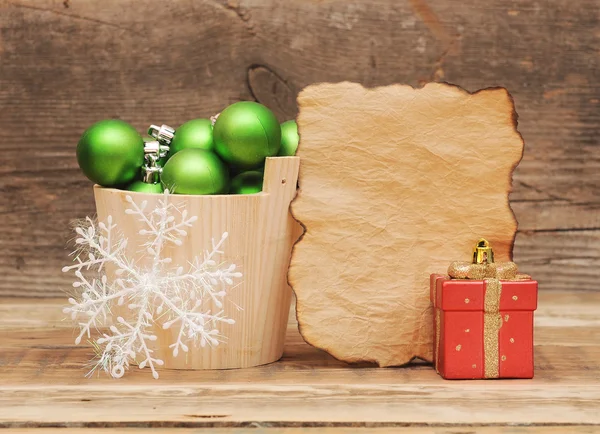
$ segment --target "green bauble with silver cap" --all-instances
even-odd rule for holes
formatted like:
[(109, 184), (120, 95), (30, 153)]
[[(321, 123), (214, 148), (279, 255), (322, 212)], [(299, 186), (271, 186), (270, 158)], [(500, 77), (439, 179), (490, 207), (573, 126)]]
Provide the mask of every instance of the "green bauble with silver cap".
[(223, 194), (227, 192), (229, 187), (229, 176), (227, 168), (217, 155), (212, 152), (200, 149), (194, 149), (190, 148), (181, 150), (169, 158), (162, 171), (161, 178), (164, 188), (176, 194), (204, 195), (217, 194)]
[(148, 183), (141, 180), (137, 180), (130, 184), (127, 188), (128, 191), (157, 194), (163, 193), (163, 187), (161, 183)]
[(294, 156), (297, 151), (299, 143), (299, 139), (298, 128), (295, 120), (290, 120), (281, 124), (281, 147), (278, 156)]
[(258, 193), (262, 191), (263, 181), (263, 172), (256, 170), (254, 171), (247, 171), (240, 174), (233, 178), (231, 182), (230, 191), (231, 194), (253, 194)]
[(102, 186), (109, 187), (127, 184), (137, 178), (144, 161), (144, 145), (141, 135), (129, 124), (121, 120), (111, 119), (97, 122), (84, 132), (77, 145), (77, 160), (81, 169), (88, 179)]
[(171, 156), (184, 149), (193, 148), (211, 151), (214, 149), (213, 134), (213, 126), (210, 119), (199, 118), (184, 123), (175, 131), (175, 135), (170, 145), (170, 154)]
[(243, 101), (231, 105), (221, 112), (214, 125), (213, 136), (216, 153), (227, 163), (235, 167), (250, 169), (258, 167), (263, 164), (266, 157), (277, 155), (281, 146), (281, 128), (274, 114), (266, 107), (258, 103), (249, 101)]

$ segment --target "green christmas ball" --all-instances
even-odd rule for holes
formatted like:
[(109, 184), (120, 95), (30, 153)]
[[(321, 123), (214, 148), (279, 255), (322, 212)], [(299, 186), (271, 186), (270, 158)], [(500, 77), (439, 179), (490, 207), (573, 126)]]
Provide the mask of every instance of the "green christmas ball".
[(221, 194), (228, 191), (229, 177), (228, 170), (224, 163), (212, 152), (195, 148), (181, 150), (169, 158), (162, 171), (161, 179), (163, 186), (171, 192), (178, 194), (204, 195), (209, 194)]
[(175, 135), (171, 143), (169, 155), (173, 155), (179, 151), (190, 148), (204, 149), (210, 151), (214, 150), (213, 133), (213, 127), (211, 121), (208, 119), (194, 119), (183, 124), (176, 130)]
[(157, 184), (150, 183), (146, 183), (142, 181), (138, 180), (130, 184), (127, 188), (128, 191), (131, 191), (145, 193), (163, 193), (163, 188), (161, 183), (155, 183)]
[(259, 103), (248, 101), (243, 101), (231, 105), (221, 112), (214, 126), (213, 131), (215, 150), (224, 161), (231, 165), (247, 169), (255, 168), (263, 164), (266, 157), (278, 155), (281, 144), (281, 128), (274, 114), (267, 108)]
[(290, 120), (281, 124), (281, 147), (278, 156), (294, 156), (297, 150), (299, 142), (299, 138), (297, 125), (294, 120)]
[[(234, 166), (229, 166), (229, 174), (231, 179), (245, 172), (250, 171), (247, 169)], [(264, 174), (265, 166), (264, 164), (260, 166), (252, 169), (250, 170), (252, 171), (256, 171), (260, 172)]]
[(144, 150), (142, 138), (132, 126), (125, 122), (115, 119), (99, 121), (86, 130), (78, 142), (76, 154), (79, 166), (85, 175), (92, 181), (103, 186), (115, 186), (129, 183), (138, 176), (144, 161)]
[(233, 178), (231, 182), (230, 191), (231, 194), (252, 194), (257, 193), (262, 191), (263, 181), (263, 173), (260, 171), (248, 171), (240, 174)]

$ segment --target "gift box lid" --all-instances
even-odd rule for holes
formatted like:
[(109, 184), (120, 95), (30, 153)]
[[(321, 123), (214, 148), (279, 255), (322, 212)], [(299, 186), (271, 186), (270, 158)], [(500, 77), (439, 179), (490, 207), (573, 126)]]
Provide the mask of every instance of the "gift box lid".
[[(486, 280), (452, 279), (445, 275), (433, 274), (431, 278), (431, 300), (435, 307), (447, 311), (485, 311)], [(535, 311), (537, 306), (538, 281), (530, 280), (501, 280), (502, 287), (500, 295), (499, 311)]]

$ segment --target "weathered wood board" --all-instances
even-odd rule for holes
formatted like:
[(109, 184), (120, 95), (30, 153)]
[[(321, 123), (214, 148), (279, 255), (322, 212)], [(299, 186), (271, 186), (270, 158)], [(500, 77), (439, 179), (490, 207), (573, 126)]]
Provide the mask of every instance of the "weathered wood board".
[(66, 258), (65, 243), (70, 238), (69, 221), (95, 212), (91, 185), (78, 170), (75, 155), (76, 142), (85, 128), (99, 119), (115, 116), (130, 122), (141, 132), (152, 123), (164, 122), (176, 126), (191, 118), (211, 116), (233, 101), (255, 99), (270, 106), (282, 121), (296, 116), (296, 93), (308, 84), (351, 80), (371, 87), (403, 82), (414, 86), (433, 80), (446, 80), (472, 91), (491, 86), (504, 86), (512, 92), (520, 117), (518, 126), (526, 142), (526, 154), (515, 174), (515, 190), (510, 197), (520, 226), (515, 249), (515, 261), (541, 281), (540, 289), (600, 289), (600, 159), (597, 151), (600, 134), (600, 59), (598, 55), (600, 4), (597, 0), (548, 0), (543, 2), (494, 0), (349, 0), (345, 1), (261, 0), (0, 0), (0, 125), (5, 133), (0, 145), (0, 215), (0, 295), (55, 296), (70, 284), (60, 270)]
[[(536, 377), (532, 380), (498, 381), (444, 381), (432, 367), (421, 363), (401, 368), (379, 369), (369, 365), (349, 366), (306, 344), (299, 335), (294, 315), (290, 315), (283, 360), (276, 363), (248, 369), (191, 371), (164, 371), (157, 382), (145, 371), (134, 369), (124, 378), (116, 380), (103, 375), (84, 379), (92, 347), (74, 345), (71, 325), (63, 320), (61, 309), (65, 299), (49, 299), (31, 303), (30, 299), (0, 299), (0, 425), (2, 433), (21, 427), (53, 429), (52, 433), (63, 432), (122, 432), (126, 429), (162, 428), (170, 432), (203, 433), (202, 428), (231, 429), (236, 434), (249, 427), (254, 434), (281, 433), (278, 429), (314, 427), (314, 433), (348, 433), (350, 427), (358, 427), (358, 432), (381, 434), (391, 432), (430, 434), (463, 434), (468, 433), (497, 434), (597, 433), (600, 428), (600, 340), (600, 323), (597, 313), (600, 306), (600, 293), (547, 291), (540, 294), (540, 307), (536, 314)], [(490, 423), (492, 428), (481, 428)]]
[(375, 362), (382, 366), (402, 365), (415, 357), (432, 360), (432, 317), (429, 296), (429, 277), (432, 272), (444, 273), (453, 260), (471, 260), (474, 246), (480, 237), (488, 239), (494, 249), (496, 261), (510, 261), (517, 226), (508, 198), (512, 183), (512, 173), (522, 157), (523, 141), (516, 128), (516, 115), (511, 97), (504, 88), (490, 89), (471, 94), (455, 86), (433, 83), (420, 89), (399, 85), (368, 89), (358, 84), (345, 82), (336, 84), (320, 84), (306, 87), (298, 96), (301, 170), (299, 194), (292, 203), (292, 212), (306, 229), (305, 235), (294, 247), (289, 276), (297, 298), (297, 315), (301, 333), (308, 342), (347, 362)]

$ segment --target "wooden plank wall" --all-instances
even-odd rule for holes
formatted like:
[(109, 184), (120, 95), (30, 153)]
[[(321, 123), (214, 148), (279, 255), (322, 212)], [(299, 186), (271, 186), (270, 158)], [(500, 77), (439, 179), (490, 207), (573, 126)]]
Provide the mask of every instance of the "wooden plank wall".
[(163, 122), (176, 126), (189, 118), (210, 116), (234, 101), (254, 99), (271, 107), (282, 121), (296, 115), (295, 95), (305, 86), (315, 82), (352, 80), (372, 87), (398, 82), (417, 86), (430, 80), (449, 81), (472, 91), (489, 86), (506, 86), (513, 94), (520, 117), (519, 128), (526, 142), (526, 154), (515, 174), (512, 204), (520, 224), (514, 259), (541, 282), (543, 290), (568, 289), (597, 290), (600, 273), (600, 64), (600, 3), (595, 0), (485, 0), (33, 0), (0, 0), (0, 193), (0, 296), (56, 296), (70, 284), (59, 271), (68, 258), (65, 248), (71, 220), (94, 212), (91, 184), (78, 171), (74, 150), (79, 136), (93, 121), (110, 117), (123, 118), (142, 131), (151, 123)]

